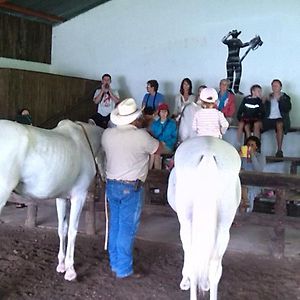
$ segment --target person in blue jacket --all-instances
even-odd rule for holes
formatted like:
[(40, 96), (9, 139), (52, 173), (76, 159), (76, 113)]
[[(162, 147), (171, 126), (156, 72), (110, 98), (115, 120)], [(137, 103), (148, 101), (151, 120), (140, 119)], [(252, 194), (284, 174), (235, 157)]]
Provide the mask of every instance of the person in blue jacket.
[[(164, 144), (162, 149), (161, 154), (169, 154), (173, 153), (177, 140), (177, 127), (175, 121), (169, 117), (169, 106), (165, 103), (163, 103), (158, 106), (158, 113), (159, 119), (153, 121), (150, 127), (150, 131), (153, 137), (154, 137)], [(152, 169), (153, 165), (155, 169), (161, 169), (161, 156), (154, 154), (150, 159), (150, 163), (149, 168)]]

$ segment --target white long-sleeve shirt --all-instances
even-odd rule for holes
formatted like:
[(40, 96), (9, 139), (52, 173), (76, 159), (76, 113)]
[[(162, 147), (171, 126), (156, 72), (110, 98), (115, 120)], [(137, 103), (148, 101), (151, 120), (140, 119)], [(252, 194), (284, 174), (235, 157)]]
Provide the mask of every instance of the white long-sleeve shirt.
[(176, 116), (180, 115), (185, 105), (189, 104), (190, 103), (195, 102), (195, 95), (191, 94), (188, 98), (187, 101), (185, 101), (183, 95), (179, 94), (177, 95), (176, 95), (174, 103), (174, 109), (173, 114)]

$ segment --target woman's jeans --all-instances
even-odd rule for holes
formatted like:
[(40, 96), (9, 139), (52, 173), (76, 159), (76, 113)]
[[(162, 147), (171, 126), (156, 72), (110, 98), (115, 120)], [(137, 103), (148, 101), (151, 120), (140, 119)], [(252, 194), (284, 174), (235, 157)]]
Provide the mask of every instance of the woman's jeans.
[(130, 276), (133, 272), (133, 246), (135, 237), (140, 221), (141, 212), (143, 203), (142, 199), (143, 193), (143, 189), (139, 187), (136, 191), (133, 183), (125, 183), (121, 181), (107, 179), (106, 190), (110, 210), (109, 225), (109, 243), (108, 247), (111, 270), (116, 273), (116, 276), (120, 278)]

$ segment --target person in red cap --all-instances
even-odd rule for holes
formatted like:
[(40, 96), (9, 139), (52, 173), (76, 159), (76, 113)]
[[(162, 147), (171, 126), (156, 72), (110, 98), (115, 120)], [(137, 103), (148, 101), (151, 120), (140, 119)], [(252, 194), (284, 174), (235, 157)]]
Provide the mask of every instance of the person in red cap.
[[(153, 121), (150, 127), (150, 131), (153, 136), (161, 142), (162, 142), (163, 146), (161, 154), (171, 154), (174, 150), (177, 139), (177, 128), (176, 123), (173, 119), (169, 118), (169, 106), (165, 103), (163, 103), (158, 106), (158, 113), (159, 119)], [(157, 154), (153, 154), (150, 159), (149, 168), (152, 169), (153, 165), (155, 169), (161, 169), (161, 156)]]

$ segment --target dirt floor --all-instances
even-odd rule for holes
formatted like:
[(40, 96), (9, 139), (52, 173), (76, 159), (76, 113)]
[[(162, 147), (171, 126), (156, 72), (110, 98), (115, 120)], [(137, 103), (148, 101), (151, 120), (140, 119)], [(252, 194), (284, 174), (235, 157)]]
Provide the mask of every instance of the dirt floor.
[[(35, 229), (31, 230), (4, 224), (0, 224), (0, 299), (31, 299), (46, 300), (92, 299), (189, 299), (189, 292), (180, 291), (179, 284), (181, 277), (182, 253), (181, 247), (137, 240), (135, 250), (136, 269), (145, 271), (145, 276), (141, 279), (115, 279), (110, 272), (107, 255), (103, 249), (103, 236), (94, 236), (78, 235), (76, 244), (75, 259), (75, 265), (78, 275), (77, 282), (66, 282), (61, 274), (57, 274), (55, 270), (57, 261), (58, 238), (54, 230)], [(250, 255), (227, 253), (223, 261), (223, 276), (219, 285), (219, 299), (240, 300), (244, 299), (259, 300), (277, 299), (284, 300), (300, 299), (300, 259), (286, 260), (273, 260), (267, 257)]]

